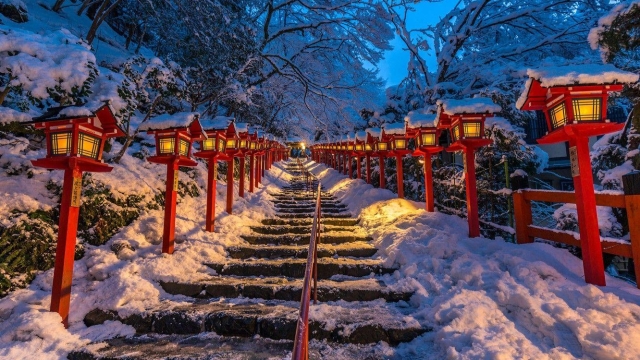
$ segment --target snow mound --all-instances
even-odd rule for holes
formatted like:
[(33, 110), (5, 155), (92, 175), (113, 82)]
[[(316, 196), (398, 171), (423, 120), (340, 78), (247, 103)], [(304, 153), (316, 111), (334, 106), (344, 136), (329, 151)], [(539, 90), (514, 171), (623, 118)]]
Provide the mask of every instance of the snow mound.
[(213, 118), (209, 118), (205, 119), (201, 118), (199, 120), (204, 130), (226, 130), (229, 126), (235, 119), (232, 117), (221, 116), (217, 116)]
[(441, 107), (441, 111), (448, 115), (465, 114), (496, 113), (502, 111), (501, 107), (488, 98), (472, 98), (468, 99), (455, 100), (453, 99), (438, 100), (437, 104)]
[(410, 111), (405, 118), (406, 123), (407, 122), (408, 126), (412, 128), (431, 127), (437, 127), (437, 114), (431, 114), (427, 112), (427, 109), (420, 109), (418, 110)]
[(577, 65), (554, 67), (546, 67), (542, 69), (527, 69), (527, 75), (532, 78), (540, 81), (542, 87), (566, 86), (571, 85), (605, 84), (620, 83), (634, 83), (638, 81), (640, 75), (621, 70), (610, 64), (584, 64), (582, 65)]
[(198, 113), (188, 112), (179, 112), (172, 115), (168, 114), (163, 114), (156, 117), (140, 125), (140, 131), (159, 130), (163, 130), (175, 128), (188, 127), (199, 115)]
[(388, 124), (384, 125), (384, 130), (385, 134), (390, 135), (405, 135), (406, 131), (405, 124), (403, 123), (391, 123), (393, 124)]

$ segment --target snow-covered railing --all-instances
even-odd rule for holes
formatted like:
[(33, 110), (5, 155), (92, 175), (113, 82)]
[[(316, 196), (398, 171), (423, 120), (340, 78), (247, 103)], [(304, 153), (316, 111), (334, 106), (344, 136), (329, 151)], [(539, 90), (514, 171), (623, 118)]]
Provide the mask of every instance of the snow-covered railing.
[[(578, 247), (581, 247), (580, 234), (575, 232), (546, 228), (533, 225), (533, 218), (531, 205), (532, 201), (576, 204), (576, 194), (572, 192), (525, 189), (513, 193), (516, 233), (516, 242), (520, 244), (533, 243), (535, 238), (543, 239)], [(628, 218), (630, 242), (621, 239), (609, 238), (601, 238), (602, 252), (610, 254), (634, 259), (634, 264), (640, 264), (640, 195), (607, 194), (595, 193), (596, 205), (601, 206), (626, 209)], [(636, 279), (640, 279), (640, 265), (635, 265), (635, 271)], [(640, 289), (640, 280), (637, 285)]]
[(317, 277), (318, 273), (317, 266), (317, 250), (320, 239), (321, 195), (321, 184), (318, 182), (315, 208), (307, 260), (301, 298), (299, 314), (294, 342), (294, 348), (292, 354), (292, 360), (308, 360), (309, 328), (309, 311), (311, 296), (311, 281), (313, 276), (313, 292), (314, 304), (317, 303)]

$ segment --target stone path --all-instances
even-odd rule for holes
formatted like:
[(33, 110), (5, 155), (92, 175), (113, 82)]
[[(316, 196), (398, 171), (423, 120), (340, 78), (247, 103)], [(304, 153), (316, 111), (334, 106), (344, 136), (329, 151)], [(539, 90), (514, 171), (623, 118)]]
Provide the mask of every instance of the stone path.
[[(86, 316), (85, 323), (89, 326), (103, 323), (108, 320), (118, 320), (135, 328), (138, 335), (132, 338), (107, 341), (107, 346), (95, 345), (71, 354), (71, 359), (108, 359), (117, 358), (138, 359), (161, 358), (184, 359), (262, 359), (285, 356), (291, 351), (296, 325), (313, 215), (315, 198), (305, 181), (303, 169), (289, 161), (286, 169), (294, 176), (289, 186), (272, 195), (277, 212), (277, 218), (264, 220), (261, 226), (252, 228), (254, 234), (243, 237), (245, 244), (228, 249), (228, 259), (224, 262), (207, 264), (219, 275), (200, 283), (161, 283), (164, 290), (171, 294), (180, 294), (195, 298), (194, 303), (184, 306), (168, 306), (123, 318), (112, 312), (96, 309)], [(413, 339), (426, 331), (408, 314), (406, 302), (413, 292), (391, 290), (379, 276), (396, 270), (386, 267), (375, 257), (376, 249), (370, 244), (371, 240), (345, 206), (324, 190), (321, 194), (323, 228), (318, 253), (318, 305), (311, 305), (310, 338), (333, 343), (369, 344), (383, 341), (393, 346)], [(322, 358), (319, 350), (312, 347), (311, 358)]]

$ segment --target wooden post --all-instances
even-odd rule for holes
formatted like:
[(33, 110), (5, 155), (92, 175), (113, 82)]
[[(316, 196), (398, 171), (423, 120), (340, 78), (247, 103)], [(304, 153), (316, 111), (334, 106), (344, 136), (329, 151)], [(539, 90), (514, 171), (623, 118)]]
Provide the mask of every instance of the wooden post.
[(165, 201), (165, 210), (163, 234), (163, 240), (162, 253), (172, 254), (174, 251), (175, 227), (176, 210), (179, 170), (178, 160), (177, 157), (172, 163), (167, 164), (167, 175)]
[(255, 157), (252, 153), (250, 156), (250, 161), (249, 180), (249, 192), (253, 193), (254, 191), (255, 181), (254, 177), (255, 171)]
[(532, 215), (531, 202), (525, 199), (525, 190), (519, 190), (513, 193), (513, 200), (515, 220), (516, 242), (518, 244), (534, 243), (534, 238), (528, 234), (528, 228), (532, 223)]
[(424, 156), (424, 167), (425, 189), (425, 201), (426, 205), (425, 207), (427, 212), (434, 212), (435, 208), (433, 186), (433, 179), (432, 162), (431, 153), (426, 153)]
[(480, 230), (477, 197), (477, 191), (475, 167), (475, 149), (468, 147), (464, 149), (464, 157), (466, 172), (465, 174), (467, 213), (469, 228), (469, 238), (480, 237)]
[(215, 207), (217, 191), (216, 189), (217, 179), (217, 157), (209, 158), (208, 165), (207, 194), (207, 206), (205, 224), (205, 230), (209, 232), (214, 232), (215, 216)]
[(361, 179), (362, 178), (361, 165), (361, 158), (360, 156), (356, 156), (357, 172), (357, 179)]
[(404, 199), (404, 190), (403, 169), (403, 163), (402, 156), (396, 156), (396, 166), (397, 180), (397, 184), (398, 198), (403, 199)]
[(243, 154), (239, 159), (239, 197), (244, 198), (245, 178), (245, 155)]
[(350, 155), (346, 155), (346, 162), (344, 172), (345, 176), (346, 174), (351, 180), (352, 176), (352, 159)]
[(77, 230), (82, 184), (82, 172), (75, 162), (71, 162), (69, 168), (65, 169), (60, 211), (59, 225), (58, 234), (50, 310), (59, 313), (65, 328), (68, 328), (68, 317), (69, 313), (74, 260)]
[[(580, 241), (582, 250), (584, 273), (586, 282), (592, 284), (602, 286), (606, 285), (604, 269), (604, 263), (597, 216), (596, 207), (593, 178), (589, 149), (588, 137), (584, 136), (580, 136), (569, 140), (571, 157), (575, 158), (577, 154), (577, 162), (578, 166), (577, 173), (573, 173), (577, 212), (578, 216), (578, 224), (580, 232)], [(571, 161), (575, 163), (575, 159)]]
[(635, 171), (622, 177), (625, 195), (625, 199), (630, 236), (632, 257), (638, 288), (640, 288), (640, 171)]
[(227, 169), (227, 191), (226, 208), (226, 212), (231, 215), (232, 214), (233, 198), (234, 193), (233, 189), (234, 185), (234, 157), (230, 155), (230, 160), (227, 161), (228, 164)]
[(382, 189), (386, 188), (386, 183), (385, 168), (384, 170), (385, 165), (385, 163), (384, 165), (385, 160), (384, 156), (380, 156), (379, 159), (380, 159), (379, 163), (380, 175), (379, 173), (380, 180), (380, 186), (378, 186)]
[(366, 157), (366, 182), (369, 184), (371, 184), (371, 158), (369, 154), (367, 154)]

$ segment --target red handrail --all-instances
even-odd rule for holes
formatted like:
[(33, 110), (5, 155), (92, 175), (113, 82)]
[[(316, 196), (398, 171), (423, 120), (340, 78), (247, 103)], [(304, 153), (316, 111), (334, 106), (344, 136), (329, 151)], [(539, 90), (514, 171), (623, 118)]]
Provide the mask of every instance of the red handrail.
[(317, 302), (317, 250), (320, 239), (321, 196), (321, 185), (318, 181), (315, 211), (313, 221), (310, 241), (301, 298), (299, 315), (297, 325), (292, 356), (292, 360), (308, 360), (309, 329), (309, 311), (311, 295), (311, 278), (313, 275), (314, 301), (315, 305)]

